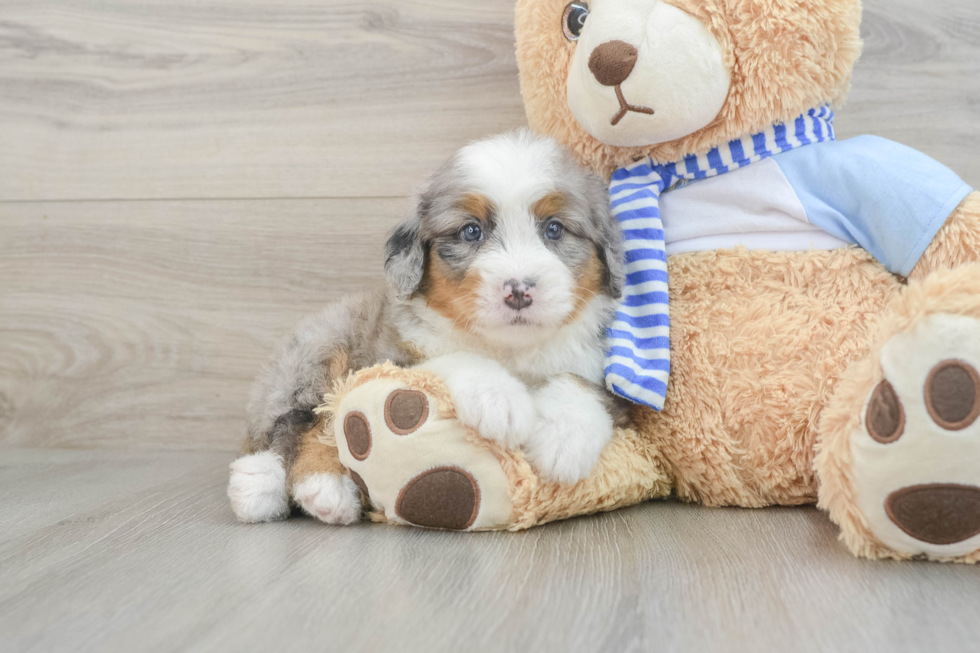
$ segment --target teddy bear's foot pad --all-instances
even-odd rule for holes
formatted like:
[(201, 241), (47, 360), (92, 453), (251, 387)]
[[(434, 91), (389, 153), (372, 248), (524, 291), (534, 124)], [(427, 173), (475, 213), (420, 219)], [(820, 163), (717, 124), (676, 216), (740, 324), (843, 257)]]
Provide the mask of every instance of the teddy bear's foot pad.
[(933, 314), (923, 319), (914, 330), (894, 336), (882, 349), (881, 364), (884, 376), (868, 397), (861, 427), (851, 439), (858, 504), (874, 534), (889, 548), (911, 555), (924, 554), (937, 558), (954, 558), (980, 550), (980, 373), (980, 320), (957, 315)]
[(481, 446), (468, 435), (468, 430), (454, 416), (440, 411), (436, 387), (413, 387), (413, 373), (404, 371), (368, 381), (347, 392), (340, 401), (334, 420), (334, 428), (340, 461), (351, 473), (351, 478), (375, 509), (392, 522), (440, 529), (471, 530), (502, 528), (509, 524), (512, 508), (509, 480), (489, 446)]
[(477, 517), (480, 506), (480, 495), (479, 486), (474, 478), (465, 470), (454, 467), (439, 467), (424, 472), (409, 481), (400, 492), (395, 505), (395, 511), (398, 516), (413, 524), (445, 529), (464, 530), (470, 527)]
[(887, 497), (885, 505), (886, 512), (891, 521), (909, 535), (924, 542), (940, 545), (956, 544), (980, 534), (980, 487), (947, 483), (933, 483), (907, 487), (894, 491)]

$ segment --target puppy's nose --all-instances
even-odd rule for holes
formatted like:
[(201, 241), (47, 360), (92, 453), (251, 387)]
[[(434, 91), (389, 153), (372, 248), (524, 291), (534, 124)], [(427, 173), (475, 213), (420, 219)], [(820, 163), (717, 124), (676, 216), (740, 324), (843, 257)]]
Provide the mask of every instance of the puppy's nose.
[(531, 289), (535, 286), (534, 282), (526, 279), (522, 282), (515, 279), (511, 279), (504, 283), (505, 296), (504, 301), (509, 307), (515, 310), (520, 310), (532, 304), (533, 299), (531, 295)]
[(631, 73), (637, 60), (638, 53), (635, 47), (623, 41), (614, 40), (602, 44), (595, 48), (589, 58), (589, 68), (599, 83), (605, 86), (617, 86), (627, 79)]

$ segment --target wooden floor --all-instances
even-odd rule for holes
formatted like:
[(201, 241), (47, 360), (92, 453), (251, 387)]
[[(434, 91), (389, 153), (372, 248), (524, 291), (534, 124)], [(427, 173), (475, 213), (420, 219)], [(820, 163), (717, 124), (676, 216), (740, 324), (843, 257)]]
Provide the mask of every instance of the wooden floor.
[[(362, 650), (755, 650), (977, 650), (980, 645), (980, 568), (856, 561), (836, 541), (836, 530), (816, 509), (716, 510), (660, 502), (516, 534), (459, 535), (373, 526), (336, 530), (299, 517), (273, 526), (234, 524), (223, 494), (227, 465), (243, 432), (246, 389), (271, 348), (305, 312), (381, 279), (382, 236), (411, 205), (410, 195), (423, 176), (467, 140), (525, 124), (513, 51), (513, 0), (44, 0), (0, 0), (0, 651)], [(980, 187), (980, 4), (975, 0), (867, 0), (863, 30), (866, 45), (848, 106), (837, 113), (840, 138), (872, 132), (922, 149)]]
[(5, 651), (196, 651), (200, 650), (443, 651), (976, 651), (980, 627), (980, 567), (860, 561), (851, 557), (836, 541), (836, 530), (817, 509), (725, 510), (658, 502), (518, 533), (459, 534), (377, 525), (329, 529), (306, 517), (269, 525), (236, 524), (223, 498), (227, 453), (10, 449), (0, 470), (4, 499), (0, 508), (0, 625)]

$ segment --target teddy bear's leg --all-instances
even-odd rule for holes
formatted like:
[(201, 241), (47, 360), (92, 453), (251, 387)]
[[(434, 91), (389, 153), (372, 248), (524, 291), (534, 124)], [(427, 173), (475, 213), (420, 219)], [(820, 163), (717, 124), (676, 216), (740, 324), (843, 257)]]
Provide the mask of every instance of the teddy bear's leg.
[(980, 192), (974, 191), (967, 196), (947, 219), (945, 223), (923, 254), (910, 275), (910, 280), (922, 280), (934, 271), (953, 268), (961, 264), (980, 261)]
[[(360, 372), (352, 386), (341, 390), (331, 397), (332, 428), (330, 435), (338, 444), (332, 451), (350, 472), (351, 483), (362, 490), (374, 518), (409, 525), (457, 530), (505, 528), (511, 524), (515, 510), (511, 495), (517, 486), (530, 484), (529, 469), (519, 470), (514, 456), (495, 443), (479, 436), (459, 420), (449, 390), (434, 373), (423, 369), (403, 369), (387, 364)], [(504, 402), (497, 407), (503, 410), (508, 405)]]
[[(619, 507), (670, 494), (672, 482), (667, 463), (651, 439), (630, 429), (616, 429), (611, 440), (606, 436), (599, 436), (605, 446), (589, 477), (572, 484), (548, 482), (538, 476), (520, 451), (506, 448), (462, 422), (450, 385), (430, 370), (420, 367), (405, 369), (387, 363), (363, 370), (335, 387), (320, 412), (332, 416), (325, 431), (311, 441), (303, 456), (316, 452), (314, 441), (334, 441), (337, 447), (326, 445), (332, 457), (333, 451), (362, 492), (372, 520), (455, 530), (522, 529), (550, 521)], [(324, 464), (314, 463), (310, 469), (321, 470)]]
[(967, 263), (950, 270), (939, 269), (910, 285), (894, 301), (883, 318), (877, 346), (868, 358), (852, 365), (821, 418), (816, 470), (820, 478), (819, 503), (842, 529), (842, 539), (855, 554), (868, 557), (924, 558), (970, 562), (980, 560), (980, 330), (980, 264)]

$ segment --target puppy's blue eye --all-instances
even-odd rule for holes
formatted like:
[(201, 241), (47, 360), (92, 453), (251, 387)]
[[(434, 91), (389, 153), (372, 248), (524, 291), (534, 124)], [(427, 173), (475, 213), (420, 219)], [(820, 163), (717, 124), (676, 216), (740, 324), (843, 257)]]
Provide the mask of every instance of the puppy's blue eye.
[(483, 239), (483, 232), (481, 226), (474, 224), (468, 224), (461, 229), (460, 234), (463, 240), (470, 242), (475, 242)]
[(551, 240), (558, 240), (562, 238), (564, 234), (564, 226), (558, 222), (553, 221), (549, 223), (545, 229), (545, 237)]

